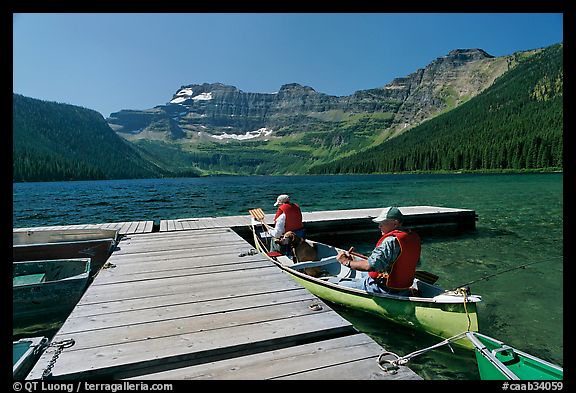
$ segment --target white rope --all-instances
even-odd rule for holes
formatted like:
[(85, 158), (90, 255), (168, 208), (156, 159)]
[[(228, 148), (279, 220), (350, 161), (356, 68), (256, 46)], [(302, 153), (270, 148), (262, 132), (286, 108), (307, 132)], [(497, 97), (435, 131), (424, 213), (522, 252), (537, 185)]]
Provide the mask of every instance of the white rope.
[[(412, 358), (439, 347), (445, 345), (449, 344), (453, 341), (455, 341), (465, 337), (467, 332), (462, 332), (429, 347), (418, 350), (411, 353), (407, 355), (401, 357), (396, 354), (392, 352), (385, 351), (379, 356), (378, 360), (378, 364), (381, 369), (386, 372), (395, 372), (398, 368), (399, 365), (404, 365)], [(386, 360), (382, 357), (389, 355), (396, 357), (396, 360)], [(387, 363), (391, 366), (384, 366), (383, 363)], [(452, 352), (454, 352), (452, 348), (449, 346)]]

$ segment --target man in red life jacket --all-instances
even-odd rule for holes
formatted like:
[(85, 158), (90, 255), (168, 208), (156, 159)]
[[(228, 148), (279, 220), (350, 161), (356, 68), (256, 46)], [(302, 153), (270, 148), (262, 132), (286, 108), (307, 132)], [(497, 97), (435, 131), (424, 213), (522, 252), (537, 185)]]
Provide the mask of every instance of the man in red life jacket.
[[(278, 196), (274, 206), (279, 206), (274, 219), (275, 227), (267, 232), (274, 238), (279, 238), (283, 236), (285, 232), (291, 231), (301, 238), (305, 240), (305, 232), (302, 221), (302, 214), (299, 206), (295, 203), (291, 203), (289, 195), (283, 194)], [(291, 256), (291, 248), (283, 245), (282, 250), (286, 255)]]
[(361, 279), (349, 281), (342, 281), (340, 285), (361, 289), (374, 293), (387, 293), (405, 295), (410, 293), (408, 289), (413, 283), (416, 267), (420, 265), (421, 239), (417, 233), (401, 227), (403, 220), (403, 215), (397, 207), (390, 207), (384, 209), (380, 215), (373, 220), (378, 223), (382, 235), (368, 259), (355, 260), (346, 252), (339, 252), (337, 259), (342, 264), (356, 270), (369, 273), (361, 275)]

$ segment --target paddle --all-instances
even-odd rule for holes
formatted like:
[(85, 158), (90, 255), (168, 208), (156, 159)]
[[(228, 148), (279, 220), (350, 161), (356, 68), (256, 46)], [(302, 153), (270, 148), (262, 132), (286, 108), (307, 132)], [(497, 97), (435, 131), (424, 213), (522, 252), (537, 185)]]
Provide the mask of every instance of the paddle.
[[(430, 284), (434, 284), (439, 278), (439, 276), (429, 272), (417, 270), (415, 273), (415, 277), (424, 282)], [(363, 259), (368, 259), (368, 257), (362, 254), (352, 251), (353, 247), (351, 247), (349, 251), (348, 250), (349, 254), (356, 256)]]
[(265, 214), (261, 208), (255, 208), (257, 209), (253, 209), (249, 210), (249, 214), (256, 220), (262, 223), (267, 229), (271, 229), (271, 227), (265, 223)]

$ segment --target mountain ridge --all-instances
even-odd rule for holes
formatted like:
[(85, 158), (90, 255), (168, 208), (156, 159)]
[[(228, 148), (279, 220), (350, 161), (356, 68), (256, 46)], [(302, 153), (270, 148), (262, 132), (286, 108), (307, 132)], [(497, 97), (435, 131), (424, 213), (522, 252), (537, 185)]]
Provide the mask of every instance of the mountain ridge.
[[(123, 110), (106, 119), (90, 109), (14, 96), (14, 181), (58, 180), (213, 175), (278, 175), (316, 173), (371, 173), (413, 171), (472, 170), (553, 168), (561, 171), (562, 99), (563, 79), (562, 62), (563, 44), (549, 47), (516, 53), (510, 56), (494, 57), (479, 49), (456, 49), (434, 60), (427, 66), (378, 88), (357, 91), (350, 96), (331, 96), (297, 83), (286, 83), (276, 93), (246, 93), (235, 87), (219, 83), (190, 84), (181, 86), (166, 103), (146, 110)], [(434, 151), (439, 134), (444, 138), (441, 158)], [(469, 112), (470, 107), (483, 107), (483, 113)], [(494, 141), (488, 150), (485, 141)], [(460, 143), (446, 150), (455, 140)], [(478, 140), (473, 146), (466, 140)]]
[[(259, 93), (245, 92), (234, 86), (218, 83), (210, 83), (182, 85), (167, 103), (143, 111), (123, 110), (112, 113), (107, 120), (110, 126), (120, 135), (128, 139), (133, 135), (148, 131), (163, 132), (167, 141), (186, 139), (192, 132), (202, 132), (208, 135), (242, 134), (264, 128), (272, 131), (272, 136), (277, 136), (302, 131), (302, 124), (312, 117), (318, 118), (318, 113), (337, 112), (348, 115), (359, 113), (387, 113), (395, 115), (390, 125), (397, 130), (403, 130), (442, 110), (448, 110), (460, 101), (468, 99), (491, 84), (495, 78), (507, 70), (510, 64), (502, 58), (497, 58), (480, 49), (455, 49), (431, 62), (428, 66), (402, 78), (396, 78), (390, 83), (382, 87), (357, 91), (347, 96), (335, 96), (317, 92), (314, 88), (296, 83), (283, 84), (276, 93)], [(167, 128), (167, 119), (172, 119), (181, 132), (177, 133)], [(434, 81), (437, 76), (442, 76), (440, 83)], [(415, 105), (420, 107), (415, 113)]]

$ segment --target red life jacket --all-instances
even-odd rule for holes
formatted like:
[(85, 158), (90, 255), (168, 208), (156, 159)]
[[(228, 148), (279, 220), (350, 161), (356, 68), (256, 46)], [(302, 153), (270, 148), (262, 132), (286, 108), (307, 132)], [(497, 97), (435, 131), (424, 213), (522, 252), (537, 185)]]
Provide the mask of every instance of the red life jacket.
[(400, 245), (400, 253), (392, 265), (391, 271), (388, 273), (373, 271), (368, 273), (371, 278), (376, 279), (386, 279), (385, 285), (390, 288), (395, 289), (404, 289), (408, 288), (412, 285), (415, 273), (417, 263), (420, 257), (421, 247), (421, 241), (419, 235), (415, 232), (406, 232), (398, 230), (393, 230), (383, 235), (376, 244), (376, 248), (381, 245), (386, 237), (393, 236), (397, 239)]
[(298, 205), (293, 203), (284, 203), (279, 206), (274, 219), (275, 224), (277, 219), (283, 212), (286, 217), (285, 228), (285, 232), (291, 231), (295, 231), (303, 228), (302, 217), (301, 211)]

